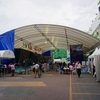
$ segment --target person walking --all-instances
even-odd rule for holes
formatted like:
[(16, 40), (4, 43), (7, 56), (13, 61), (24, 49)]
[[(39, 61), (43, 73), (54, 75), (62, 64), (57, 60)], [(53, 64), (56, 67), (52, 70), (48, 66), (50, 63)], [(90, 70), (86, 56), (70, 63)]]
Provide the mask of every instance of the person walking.
[(70, 71), (70, 75), (71, 73), (72, 75), (73, 67), (70, 63), (69, 67)]
[(39, 63), (39, 72), (41, 78), (42, 75), (42, 63)]
[(15, 70), (15, 64), (11, 63), (8, 65), (11, 69), (11, 76), (14, 76)]
[(34, 65), (35, 70), (35, 74), (34, 78), (36, 78), (37, 74), (38, 74), (39, 79), (40, 77), (39, 71), (40, 72), (39, 66), (39, 62)]
[(75, 66), (77, 73), (78, 77), (80, 77), (81, 73), (81, 65), (79, 61), (77, 62), (76, 62)]
[(33, 76), (35, 76), (35, 66), (34, 68), (35, 63), (33, 63), (31, 67), (31, 71)]
[(2, 71), (3, 75), (5, 75), (7, 67), (7, 65), (5, 64), (3, 64)]

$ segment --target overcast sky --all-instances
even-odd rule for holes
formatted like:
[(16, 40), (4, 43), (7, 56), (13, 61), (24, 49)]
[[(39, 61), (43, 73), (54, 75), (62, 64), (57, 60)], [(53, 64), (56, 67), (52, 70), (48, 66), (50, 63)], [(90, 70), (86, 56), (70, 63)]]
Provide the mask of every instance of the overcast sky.
[(33, 24), (54, 24), (66, 26), (71, 27), (84, 31), (88, 31), (90, 26), (91, 26), (92, 22), (92, 20), (94, 20), (96, 16), (96, 12), (97, 14), (99, 13), (98, 9), (98, 5), (97, 4), (99, 0), (0, 0), (0, 33), (3, 33), (10, 30), (20, 27)]

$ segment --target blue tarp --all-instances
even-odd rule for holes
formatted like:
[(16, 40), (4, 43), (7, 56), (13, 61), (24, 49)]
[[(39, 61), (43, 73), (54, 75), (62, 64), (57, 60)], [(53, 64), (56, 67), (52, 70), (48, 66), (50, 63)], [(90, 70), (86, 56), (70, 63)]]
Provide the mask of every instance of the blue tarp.
[(51, 51), (46, 51), (48, 52), (44, 52), (43, 56), (51, 56)]
[(88, 68), (84, 68), (81, 72), (84, 72), (82, 73), (87, 72), (88, 72)]
[[(5, 33), (0, 35), (0, 50), (12, 50), (10, 51), (14, 52), (14, 40), (15, 30), (10, 30), (12, 31), (9, 31)], [(7, 60), (2, 60), (2, 63), (6, 63), (7, 65), (11, 62), (14, 62), (14, 59), (5, 59)]]
[(0, 35), (0, 50), (10, 50), (14, 52), (14, 36), (15, 30), (10, 30), (12, 31), (9, 31), (5, 33)]

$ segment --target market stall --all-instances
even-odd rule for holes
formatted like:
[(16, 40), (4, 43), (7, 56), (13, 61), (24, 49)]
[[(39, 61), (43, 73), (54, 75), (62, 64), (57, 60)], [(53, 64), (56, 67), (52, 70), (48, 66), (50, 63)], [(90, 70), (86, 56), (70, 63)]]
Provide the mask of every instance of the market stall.
[(10, 70), (6, 67), (6, 68), (2, 66), (6, 63), (3, 63), (3, 61), (7, 62), (8, 59), (16, 58), (15, 57), (14, 53), (10, 50), (0, 50), (0, 72), (2, 76), (3, 74), (3, 77), (6, 71), (6, 70)]

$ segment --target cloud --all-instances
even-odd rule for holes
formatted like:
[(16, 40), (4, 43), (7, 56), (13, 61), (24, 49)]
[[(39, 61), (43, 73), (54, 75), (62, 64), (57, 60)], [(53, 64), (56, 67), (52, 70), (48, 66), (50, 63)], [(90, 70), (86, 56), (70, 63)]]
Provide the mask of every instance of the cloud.
[(91, 22), (95, 17), (95, 13), (99, 12), (98, 11), (98, 5), (97, 7), (98, 0), (92, 0), (94, 1), (88, 0), (38, 0), (10, 0), (10, 3), (9, 0), (0, 0), (0, 33), (5, 32), (12, 29), (20, 27), (27, 25), (36, 24), (57, 24), (72, 27), (79, 29), (84, 31), (84, 30), (88, 31), (89, 26), (90, 28)]

